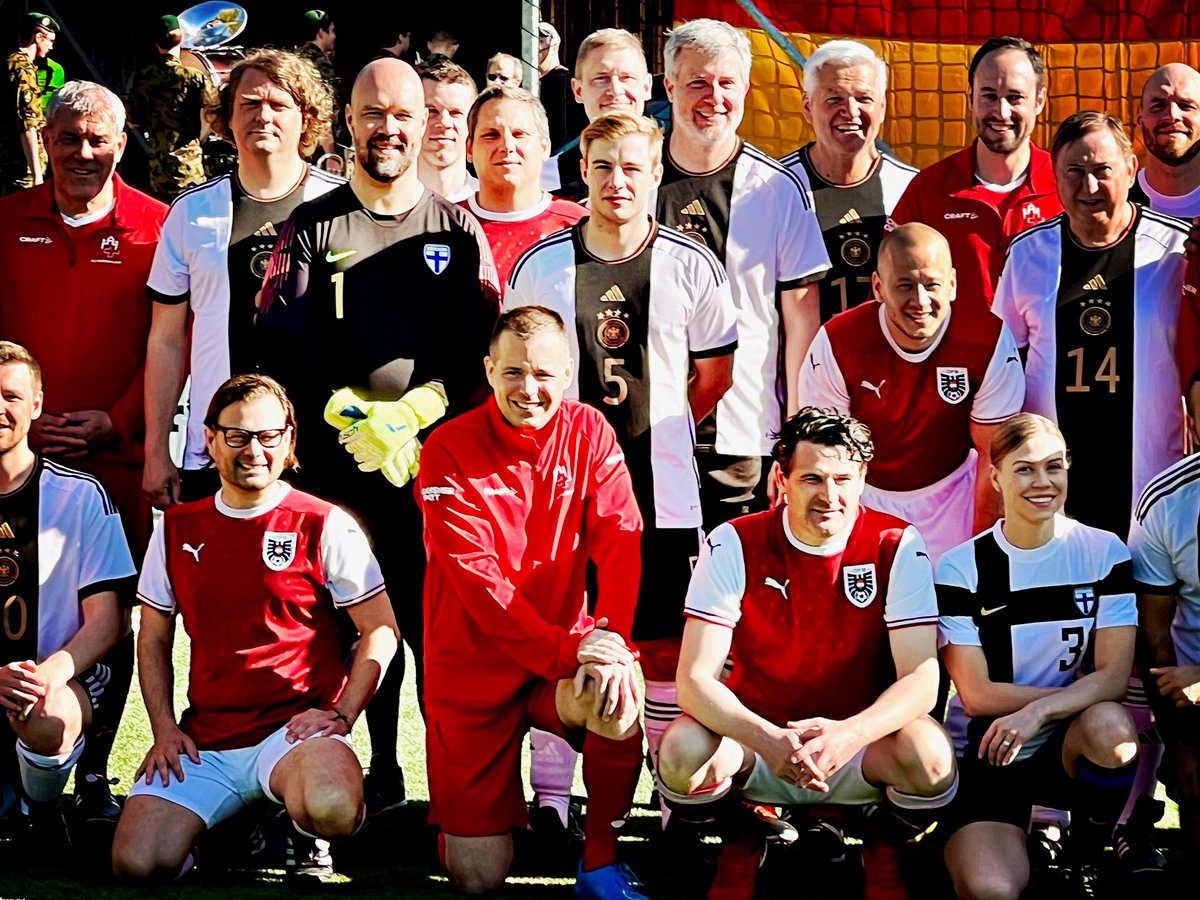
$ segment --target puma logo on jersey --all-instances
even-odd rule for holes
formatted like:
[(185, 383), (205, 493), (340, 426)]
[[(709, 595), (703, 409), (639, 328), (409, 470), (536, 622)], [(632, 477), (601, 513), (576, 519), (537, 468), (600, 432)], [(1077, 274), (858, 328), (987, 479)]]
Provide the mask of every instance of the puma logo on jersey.
[(265, 237), (270, 236), (277, 236), (277, 232), (272, 222), (268, 222), (257, 229), (254, 233), (255, 236), (261, 236)]
[(886, 384), (886, 379), (883, 379), (877, 387), (864, 379), (861, 383), (861, 387), (865, 388), (875, 393), (879, 399), (882, 399), (881, 391), (883, 386)]
[(988, 616), (1007, 608), (1007, 604), (992, 608), (981, 608), (980, 612), (981, 616)]
[(348, 250), (338, 251), (328, 250), (324, 260), (328, 263), (335, 263), (358, 253), (354, 248)]
[(0, 538), (5, 539), (12, 539), (16, 537), (9, 523), (5, 522), (0, 523)]
[(189, 543), (184, 543), (182, 549), (187, 552), (191, 553), (198, 564), (199, 560), (200, 551), (204, 548), (205, 543), (201, 543), (198, 547), (193, 548)]
[(1101, 275), (1098, 274), (1083, 285), (1083, 290), (1088, 291), (1102, 291), (1108, 289), (1105, 281)]
[(626, 299), (619, 287), (614, 284), (601, 295), (600, 302), (614, 303), (621, 302), (625, 302)]
[(710, 537), (706, 537), (705, 542), (709, 549), (711, 555), (714, 553), (716, 548), (722, 546), (722, 544), (715, 544), (712, 542)]
[(930, 560), (929, 554), (923, 551), (916, 551), (915, 554), (916, 557), (923, 557)]
[(861, 223), (862, 220), (860, 215), (856, 209), (852, 208), (839, 219), (839, 224), (844, 224)]
[(681, 215), (690, 215), (701, 216), (705, 215), (705, 210), (699, 199), (695, 199), (679, 210)]
[(811, 367), (814, 371), (820, 364), (820, 363), (816, 361), (814, 356), (810, 355), (809, 359)]
[(787, 579), (781, 584), (773, 578), (767, 577), (764, 581), (765, 585), (779, 590), (785, 599), (787, 599), (787, 587), (790, 583), (790, 579)]

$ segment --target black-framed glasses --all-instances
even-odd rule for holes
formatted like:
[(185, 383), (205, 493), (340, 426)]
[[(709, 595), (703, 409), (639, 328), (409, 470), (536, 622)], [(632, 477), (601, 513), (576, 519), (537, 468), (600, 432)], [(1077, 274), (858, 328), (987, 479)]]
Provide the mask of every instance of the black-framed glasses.
[(271, 429), (254, 431), (217, 424), (213, 428), (221, 433), (226, 445), (232, 449), (238, 449), (246, 447), (252, 439), (256, 439), (263, 448), (274, 448), (280, 446), (286, 436), (291, 430), (290, 425), (280, 429)]

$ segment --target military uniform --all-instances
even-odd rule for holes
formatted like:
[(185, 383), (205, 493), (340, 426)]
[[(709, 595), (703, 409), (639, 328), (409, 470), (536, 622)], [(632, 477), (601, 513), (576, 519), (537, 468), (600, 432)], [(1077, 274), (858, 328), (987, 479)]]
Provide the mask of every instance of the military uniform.
[(202, 109), (212, 98), (212, 84), (203, 72), (183, 66), (177, 57), (166, 54), (138, 73), (129, 99), (130, 117), (146, 135), (150, 150), (150, 188), (161, 198), (170, 200), (184, 190), (206, 181), (200, 142)]
[(335, 87), (336, 72), (332, 63), (327, 55), (312, 41), (308, 41), (296, 48), (296, 54), (314, 63), (323, 79), (331, 88)]
[(23, 52), (15, 51), (6, 59), (7, 88), (11, 112), (7, 119), (0, 119), (0, 193), (10, 193), (33, 185), (33, 177), (22, 147), (22, 136), (29, 128), (38, 131), (38, 143), (42, 172), (47, 168), (45, 152), (41, 145), (40, 130), (45, 123), (37, 77), (37, 68)]

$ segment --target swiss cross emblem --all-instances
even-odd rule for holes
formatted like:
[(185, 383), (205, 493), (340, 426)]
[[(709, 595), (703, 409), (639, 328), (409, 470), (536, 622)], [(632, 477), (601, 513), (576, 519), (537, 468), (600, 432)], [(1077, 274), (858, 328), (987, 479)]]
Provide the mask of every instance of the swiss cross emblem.
[(1043, 221), (1044, 217), (1040, 208), (1036, 203), (1030, 202), (1024, 205), (1021, 212), (1023, 221), (1027, 226), (1035, 225)]
[(265, 564), (274, 571), (281, 571), (289, 566), (295, 558), (298, 540), (298, 534), (294, 532), (280, 532), (266, 531), (263, 540), (262, 557)]
[(1074, 590), (1074, 601), (1076, 606), (1084, 616), (1091, 616), (1096, 608), (1096, 600), (1094, 588), (1090, 587), (1078, 588)]
[(967, 396), (969, 388), (968, 373), (966, 367), (937, 367), (937, 390), (940, 397), (949, 404), (958, 404)]
[(875, 598), (877, 594), (877, 583), (875, 567), (873, 563), (843, 567), (843, 579), (845, 594), (848, 600), (854, 605), (861, 608), (868, 606)]
[(110, 235), (103, 238), (100, 243), (100, 248), (107, 259), (112, 259), (119, 254), (119, 243), (117, 237)]

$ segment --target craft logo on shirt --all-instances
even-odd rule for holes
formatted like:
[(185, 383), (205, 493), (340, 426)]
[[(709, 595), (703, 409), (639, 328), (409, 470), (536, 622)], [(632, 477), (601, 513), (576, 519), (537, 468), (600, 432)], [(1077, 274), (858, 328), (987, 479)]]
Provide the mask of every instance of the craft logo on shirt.
[(958, 404), (967, 396), (969, 389), (968, 373), (966, 367), (942, 367), (938, 366), (936, 371), (937, 377), (937, 390), (940, 397), (949, 404)]
[(19, 243), (27, 243), (44, 244), (48, 245), (53, 243), (52, 238), (45, 236), (31, 236), (23, 235), (18, 237)]
[(877, 594), (877, 584), (875, 567), (874, 563), (848, 566), (843, 567), (843, 579), (845, 594), (848, 600), (857, 607), (864, 608), (874, 600)]
[(1091, 616), (1096, 608), (1096, 602), (1095, 592), (1093, 587), (1086, 587), (1074, 589), (1074, 601), (1076, 606), (1084, 616)]
[(1044, 220), (1044, 216), (1039, 206), (1036, 203), (1030, 202), (1023, 205), (1021, 214), (1023, 222), (1029, 226), (1036, 225)]
[(953, 220), (964, 219), (973, 220), (979, 218), (976, 213), (967, 211), (969, 212), (962, 212), (944, 213), (944, 220)]
[(281, 571), (289, 566), (294, 560), (298, 542), (298, 533), (292, 532), (280, 532), (268, 531), (264, 533), (262, 555), (264, 563), (271, 569), (275, 571)]
[(425, 244), (423, 252), (424, 260), (431, 271), (436, 275), (440, 275), (447, 267), (451, 256), (451, 250), (449, 246), (444, 244)]

